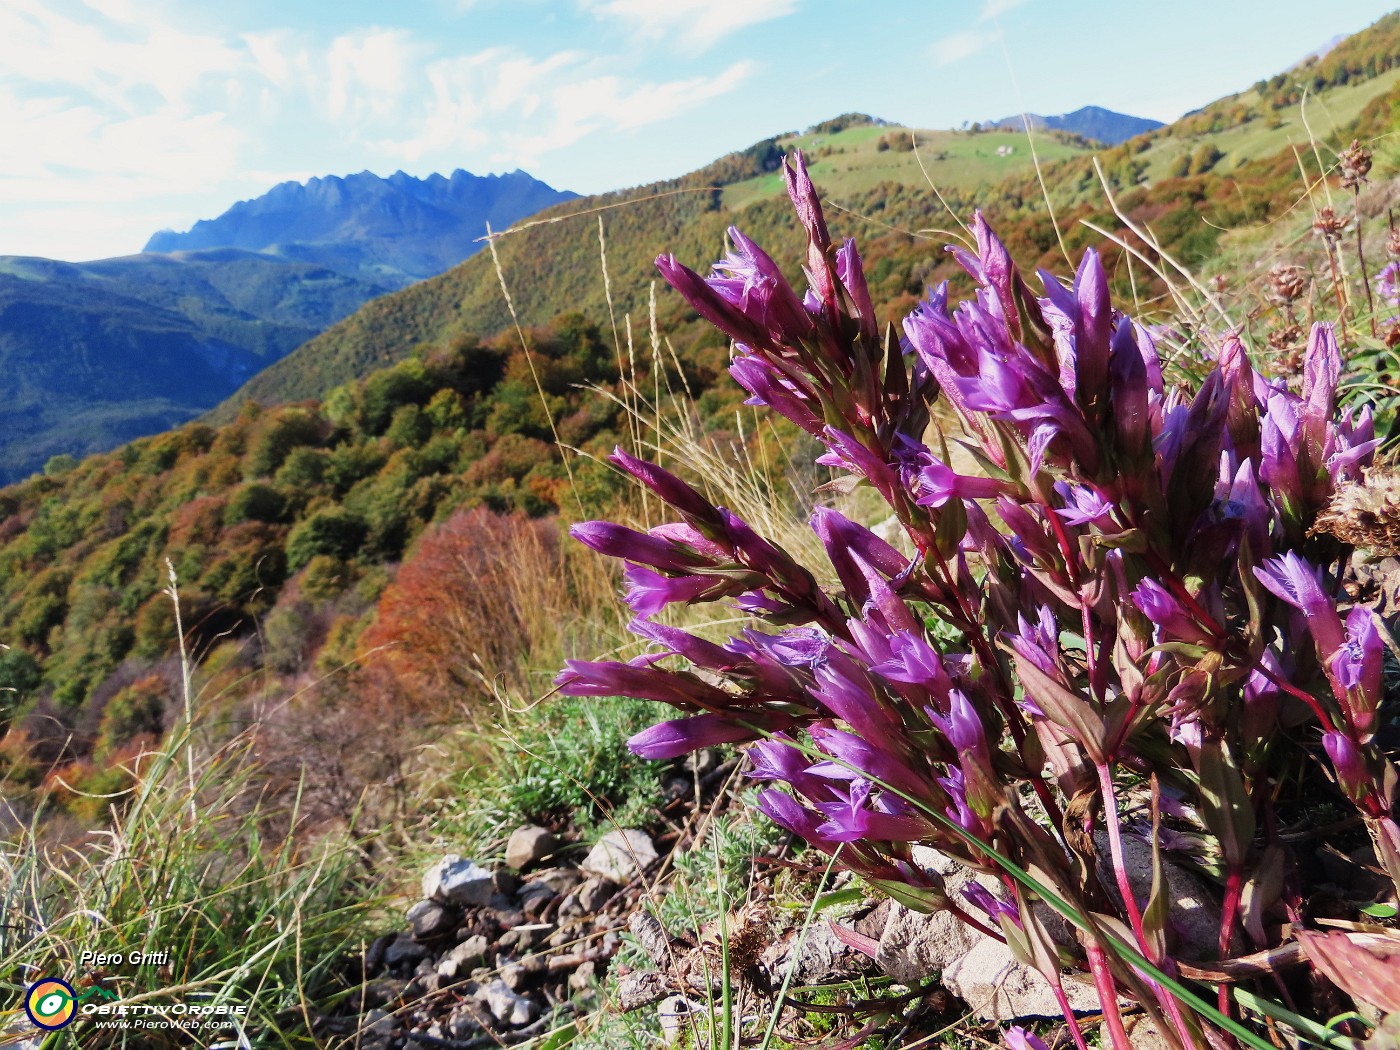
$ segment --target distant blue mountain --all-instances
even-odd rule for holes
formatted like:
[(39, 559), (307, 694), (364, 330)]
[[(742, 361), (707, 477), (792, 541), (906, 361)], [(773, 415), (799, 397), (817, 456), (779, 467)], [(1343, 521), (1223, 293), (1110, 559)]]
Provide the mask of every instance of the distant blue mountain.
[(386, 178), (367, 172), (279, 184), (258, 198), (237, 203), (216, 219), (198, 221), (188, 232), (161, 231), (148, 240), (146, 252), (167, 252), (225, 248), (239, 248), (319, 265), (356, 279), (396, 288), (441, 273), (477, 251), (487, 222), (501, 230), (522, 218), (578, 195), (555, 189), (519, 170), (503, 175), (477, 176), (459, 169), (449, 176), (434, 174), (422, 179), (398, 171)]
[[(1162, 127), (1163, 122), (1119, 113), (1096, 106), (1087, 106), (1070, 113), (1053, 116), (1026, 114), (1033, 129), (1062, 130), (1110, 145), (1116, 145), (1140, 134)], [(1022, 115), (1017, 115), (992, 122), (988, 127), (1018, 130), (1024, 127)]]

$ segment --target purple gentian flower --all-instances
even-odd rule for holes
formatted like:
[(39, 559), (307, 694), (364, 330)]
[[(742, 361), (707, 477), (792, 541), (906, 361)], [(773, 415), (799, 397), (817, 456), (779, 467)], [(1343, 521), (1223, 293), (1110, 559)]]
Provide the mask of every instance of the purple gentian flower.
[(1379, 271), (1374, 282), (1374, 286), (1377, 296), (1393, 307), (1400, 308), (1400, 261), (1392, 261)]
[(676, 603), (687, 604), (702, 600), (714, 600), (736, 586), (733, 582), (722, 577), (695, 575), (666, 576), (637, 565), (630, 565), (624, 571), (624, 578), (630, 586), (623, 599), (641, 616), (652, 616), (669, 604)]
[(918, 475), (918, 487), (920, 494), (916, 501), (921, 506), (941, 507), (951, 499), (963, 500), (996, 497), (1011, 488), (1005, 483), (994, 479), (960, 475), (938, 458), (930, 455), (928, 464), (921, 469)]
[(1374, 731), (1376, 709), (1380, 701), (1383, 645), (1373, 611), (1359, 604), (1351, 609), (1346, 621), (1346, 641), (1332, 657), (1331, 670), (1346, 696), (1338, 697), (1350, 723), (1364, 741)]
[(1294, 551), (1289, 551), (1284, 556), (1271, 559), (1254, 570), (1256, 576), (1265, 587), (1278, 597), (1301, 611), (1305, 616), (1319, 654), (1325, 665), (1344, 643), (1342, 623), (1334, 603), (1325, 592), (1317, 571)]
[(1049, 1050), (1047, 1044), (1034, 1034), (1019, 1026), (1013, 1026), (1006, 1031), (1005, 1036), (1006, 1047), (1010, 1050)]
[(963, 885), (960, 891), (963, 897), (998, 923), (1004, 918), (1021, 927), (1020, 913), (1015, 903), (1002, 900), (977, 881), (969, 881)]
[(1091, 486), (1056, 482), (1055, 489), (1066, 502), (1065, 506), (1054, 511), (1068, 524), (1074, 526), (1096, 525), (1103, 532), (1119, 531), (1112, 519), (1113, 505)]
[(731, 226), (728, 230), (735, 249), (714, 265), (714, 272), (707, 282), (720, 296), (770, 335), (774, 343), (796, 342), (812, 334), (813, 322), (779, 268), (767, 254), (736, 227)]
[(1145, 617), (1160, 628), (1164, 637), (1170, 640), (1197, 643), (1209, 642), (1211, 637), (1173, 594), (1155, 580), (1144, 578), (1131, 594), (1132, 601)]

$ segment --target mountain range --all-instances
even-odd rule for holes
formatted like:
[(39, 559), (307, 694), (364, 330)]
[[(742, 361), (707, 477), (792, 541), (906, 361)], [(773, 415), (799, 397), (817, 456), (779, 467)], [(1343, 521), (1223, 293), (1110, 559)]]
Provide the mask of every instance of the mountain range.
[(1096, 106), (1085, 106), (1070, 113), (1048, 116), (1033, 113), (1008, 117), (991, 122), (991, 127), (1008, 130), (1021, 130), (1027, 121), (1034, 130), (1045, 129), (1063, 131), (1110, 145), (1116, 145), (1136, 136), (1163, 127), (1161, 121), (1124, 114)]
[(549, 204), (573, 198), (521, 172), (480, 177), (460, 170), (419, 180), (400, 171), (384, 179), (369, 173), (285, 183), (183, 233), (162, 231), (137, 255), (78, 264), (22, 256), (0, 258), (0, 484), (27, 476), (56, 454), (84, 455), (180, 424), (219, 403), (254, 374), (376, 297), (447, 269), (479, 250), (487, 221), (501, 229)]
[(145, 252), (169, 252), (232, 247), (269, 254), (299, 262), (317, 264), (356, 279), (388, 287), (400, 287), (442, 272), (478, 251), (487, 223), (500, 230), (523, 217), (578, 195), (557, 190), (519, 170), (503, 175), (476, 176), (459, 168), (449, 176), (436, 174), (420, 179), (398, 171), (384, 179), (369, 172), (282, 183), (255, 199), (239, 202), (215, 219), (198, 221), (188, 232), (161, 231), (149, 238)]

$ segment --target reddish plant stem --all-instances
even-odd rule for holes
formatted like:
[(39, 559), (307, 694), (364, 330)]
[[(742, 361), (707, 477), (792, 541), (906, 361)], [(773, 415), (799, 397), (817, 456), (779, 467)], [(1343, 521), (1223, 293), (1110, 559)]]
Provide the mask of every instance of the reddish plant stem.
[[(1131, 887), (1126, 867), (1115, 789), (1113, 785), (1111, 769), (1107, 763), (1102, 763), (1097, 769), (1104, 806), (1104, 824), (1109, 838), (1111, 859), (1118, 888), (1128, 914), (1133, 932), (1139, 943), (1139, 947), (1147, 954), (1148, 946), (1142, 923), (1142, 914)], [(1151, 959), (1155, 964), (1161, 960)]]
[[(1219, 936), (1219, 956), (1223, 960), (1228, 958), (1237, 913), (1240, 903), (1243, 885), (1243, 874), (1241, 866), (1236, 863), (1228, 867), (1225, 894), (1222, 906), (1222, 915)], [(1218, 1007), (1223, 1014), (1230, 1015), (1230, 999), (1227, 985), (1222, 982), (1218, 989)]]
[(1097, 992), (1100, 998), (1104, 1018), (1114, 1050), (1132, 1050), (1118, 1006), (1118, 989), (1110, 971), (1105, 953), (1097, 943), (1086, 944), (1086, 953)]
[(1058, 973), (1046, 976), (1052, 976), (1051, 985), (1054, 994), (1076, 1046), (1077, 1050), (1089, 1050), (1080, 1028), (1072, 1006), (1069, 1002)]

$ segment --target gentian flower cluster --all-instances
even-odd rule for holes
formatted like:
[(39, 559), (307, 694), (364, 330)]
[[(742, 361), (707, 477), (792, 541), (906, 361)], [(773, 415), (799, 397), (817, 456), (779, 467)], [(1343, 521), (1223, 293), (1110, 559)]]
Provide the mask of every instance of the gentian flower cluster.
[[(783, 169), (807, 242), (802, 296), (760, 247), (733, 229), (733, 249), (706, 278), (666, 255), (656, 261), (663, 277), (734, 344), (731, 372), (755, 403), (775, 410), (825, 446), (820, 461), (880, 494), (906, 537), (898, 547), (827, 506), (810, 520), (830, 562), (815, 573), (674, 474), (618, 450), (612, 460), (668, 505), (677, 520), (644, 533), (601, 521), (575, 526), (578, 540), (625, 563), (626, 598), (649, 650), (632, 661), (571, 662), (556, 681), (567, 695), (627, 695), (665, 702), (679, 713), (630, 741), (637, 754), (667, 759), (708, 745), (745, 743), (764, 813), (893, 897), (920, 910), (948, 909), (1006, 942), (1059, 988), (1061, 966), (1084, 967), (1098, 983), (1115, 1045), (1127, 1046), (1115, 1001), (1135, 997), (1181, 1042), (1211, 1041), (1210, 1026), (1133, 968), (1116, 963), (1101, 930), (1085, 929), (1073, 948), (1051, 942), (1030, 908), (1034, 896), (1008, 860), (1086, 916), (1105, 917), (1152, 966), (1176, 974), (1175, 934), (1162, 901), (1134, 892), (1123, 841), (1136, 835), (1214, 880), (1223, 916), (1216, 946), (1191, 945), (1199, 954), (1272, 949), (1309, 915), (1305, 880), (1281, 831), (1291, 799), (1333, 797), (1367, 828), (1381, 866), (1400, 884), (1396, 770), (1374, 744), (1381, 698), (1381, 631), (1368, 608), (1338, 609), (1339, 577), (1350, 551), (1308, 529), (1338, 484), (1360, 478), (1377, 445), (1368, 411), (1338, 413), (1341, 356), (1331, 327), (1312, 328), (1300, 393), (1255, 371), (1238, 336), (1224, 334), (1211, 372), (1195, 390), (1168, 385), (1152, 334), (1112, 305), (1103, 265), (1089, 250), (1068, 285), (1043, 270), (1034, 291), (979, 213), (972, 227), (977, 249), (954, 253), (977, 287), (973, 298), (954, 304), (943, 284), (903, 321), (902, 333), (879, 327), (855, 242), (833, 243), (800, 154)], [(661, 621), (667, 606), (729, 601), (753, 620), (721, 645)], [(945, 895), (941, 879), (914, 861), (919, 843), (1000, 878), (1003, 891)], [(941, 433), (957, 425), (965, 437), (954, 456)]]

